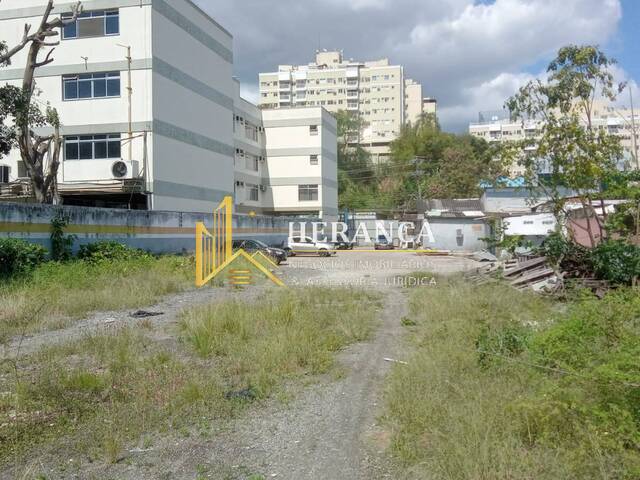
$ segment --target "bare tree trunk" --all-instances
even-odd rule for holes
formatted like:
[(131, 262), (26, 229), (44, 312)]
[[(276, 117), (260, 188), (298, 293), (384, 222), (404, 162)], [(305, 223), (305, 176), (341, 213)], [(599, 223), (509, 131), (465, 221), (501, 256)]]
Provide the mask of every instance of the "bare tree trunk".
[[(62, 140), (60, 134), (60, 123), (56, 111), (47, 108), (46, 120), (54, 128), (54, 133), (47, 136), (36, 135), (32, 127), (32, 104), (35, 85), (35, 73), (38, 68), (49, 64), (53, 61), (52, 54), (59, 42), (48, 43), (46, 39), (59, 35), (58, 29), (71, 22), (76, 21), (77, 15), (83, 10), (80, 1), (72, 9), (72, 18), (63, 20), (59, 16), (49, 22), (49, 17), (53, 8), (53, 0), (48, 0), (39, 28), (35, 34), (27, 36), (30, 26), (25, 26), (25, 38), (29, 39), (30, 45), (23, 77), (22, 88), (22, 110), (16, 116), (16, 126), (18, 130), (18, 143), (22, 159), (29, 176), (36, 203), (49, 203), (58, 201), (57, 177)], [(39, 54), (43, 47), (54, 47), (49, 50), (43, 61), (38, 61)], [(45, 160), (48, 156), (49, 162), (45, 167)]]

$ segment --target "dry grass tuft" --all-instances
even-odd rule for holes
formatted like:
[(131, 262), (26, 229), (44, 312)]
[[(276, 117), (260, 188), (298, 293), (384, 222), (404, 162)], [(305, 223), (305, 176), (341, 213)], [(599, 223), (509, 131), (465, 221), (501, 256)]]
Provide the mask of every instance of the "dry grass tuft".
[(96, 334), (64, 345), (48, 348), (17, 363), (0, 366), (0, 406), (0, 464), (22, 464), (36, 447), (53, 458), (85, 458), (100, 462), (119, 462), (126, 450), (135, 446), (150, 447), (155, 436), (175, 432), (209, 435), (214, 425), (220, 424), (244, 408), (249, 402), (278, 393), (283, 382), (329, 371), (333, 365), (335, 352), (350, 343), (365, 339), (373, 331), (378, 303), (371, 294), (354, 290), (306, 289), (274, 291), (254, 304), (227, 302), (186, 310), (173, 339), (153, 340), (146, 328), (125, 328), (115, 332)]
[(192, 281), (192, 267), (188, 258), (178, 257), (145, 258), (95, 263), (76, 261), (65, 264), (50, 263), (39, 266), (33, 274), (22, 279), (0, 285), (0, 342), (17, 335), (64, 327), (71, 321), (82, 317), (93, 311), (133, 308), (152, 304), (158, 301), (165, 295), (178, 292), (189, 287)]

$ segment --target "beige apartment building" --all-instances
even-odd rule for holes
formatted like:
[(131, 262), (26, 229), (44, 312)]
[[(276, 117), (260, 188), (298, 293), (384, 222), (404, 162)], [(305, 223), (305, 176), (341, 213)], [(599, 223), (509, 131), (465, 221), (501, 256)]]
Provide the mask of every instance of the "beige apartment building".
[(277, 72), (263, 73), (259, 74), (260, 90), (260, 107), (264, 109), (273, 109), (321, 106), (332, 112), (346, 110), (358, 115), (363, 119), (365, 126), (359, 142), (371, 152), (375, 161), (383, 161), (389, 156), (389, 143), (398, 136), (403, 125), (407, 122), (413, 122), (422, 115), (423, 105), (422, 86), (415, 81), (405, 78), (403, 66), (391, 65), (388, 59), (364, 62), (345, 60), (341, 51), (317, 51), (315, 61), (307, 65), (280, 65)]
[[(606, 130), (613, 135), (619, 136), (622, 145), (625, 150), (625, 161), (630, 168), (640, 169), (638, 161), (638, 153), (640, 149), (640, 115), (635, 112), (635, 120), (630, 109), (616, 108), (603, 102), (597, 102), (594, 107), (592, 122), (594, 127)], [(540, 133), (542, 122), (538, 120), (515, 121), (510, 119), (508, 112), (502, 111), (480, 113), (478, 122), (469, 124), (469, 133), (474, 136), (485, 139), (489, 142), (496, 142), (517, 141), (525, 139), (536, 138)], [(524, 171), (521, 166), (515, 164), (511, 169), (511, 176), (523, 175)]]

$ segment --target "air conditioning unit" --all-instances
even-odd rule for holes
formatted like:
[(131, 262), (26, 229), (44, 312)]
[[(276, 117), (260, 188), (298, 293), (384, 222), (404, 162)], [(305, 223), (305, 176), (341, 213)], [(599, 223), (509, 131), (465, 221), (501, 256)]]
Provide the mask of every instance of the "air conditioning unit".
[(114, 179), (131, 179), (139, 177), (139, 162), (136, 160), (129, 161), (119, 160), (113, 163), (111, 167), (111, 172)]
[(267, 187), (264, 185), (260, 185), (260, 190), (261, 192), (265, 192), (267, 191)]
[(244, 182), (238, 181), (236, 181), (236, 186), (244, 186)]

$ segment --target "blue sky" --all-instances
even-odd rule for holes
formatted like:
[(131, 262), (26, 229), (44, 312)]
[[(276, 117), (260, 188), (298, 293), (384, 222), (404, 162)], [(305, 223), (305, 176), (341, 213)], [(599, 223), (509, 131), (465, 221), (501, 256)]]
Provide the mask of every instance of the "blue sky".
[[(279, 64), (305, 64), (312, 60), (316, 48), (342, 49), (346, 57), (363, 61), (387, 57), (391, 62), (404, 65), (406, 75), (422, 83), (424, 95), (438, 98), (441, 125), (448, 131), (464, 131), (478, 116), (478, 111), (500, 109), (507, 98), (526, 82), (542, 73), (559, 48), (568, 44), (598, 44), (611, 56), (620, 60), (615, 72), (617, 81), (640, 79), (640, 61), (637, 54), (640, 37), (637, 30), (640, 20), (640, 0), (272, 0), (194, 0), (234, 34), (235, 72), (242, 82), (243, 95), (254, 102), (258, 96), (258, 72), (275, 71)], [(640, 106), (640, 91), (636, 96)]]
[(619, 31), (609, 43), (608, 48), (611, 54), (618, 60), (620, 64), (630, 75), (636, 81), (640, 80), (640, 1), (636, 0), (622, 0), (622, 18), (619, 24)]

